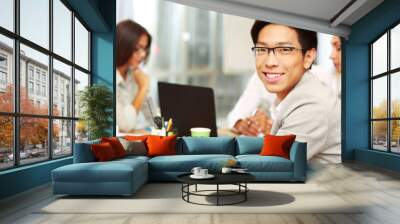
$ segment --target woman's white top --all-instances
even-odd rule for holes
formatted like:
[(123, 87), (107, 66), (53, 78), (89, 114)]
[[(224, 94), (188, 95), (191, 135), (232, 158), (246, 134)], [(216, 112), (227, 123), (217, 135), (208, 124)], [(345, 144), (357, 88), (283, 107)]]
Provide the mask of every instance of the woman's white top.
[(128, 73), (125, 81), (117, 69), (116, 74), (116, 92), (117, 96), (116, 111), (117, 122), (118, 132), (128, 132), (135, 129), (141, 129), (145, 128), (148, 124), (143, 114), (143, 113), (137, 111), (132, 103), (136, 95), (137, 95), (138, 87), (131, 72)]

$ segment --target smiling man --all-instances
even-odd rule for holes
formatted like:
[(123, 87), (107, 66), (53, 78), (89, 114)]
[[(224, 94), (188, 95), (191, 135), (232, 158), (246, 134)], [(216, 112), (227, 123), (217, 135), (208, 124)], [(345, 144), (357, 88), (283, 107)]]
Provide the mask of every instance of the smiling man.
[(271, 114), (273, 122), (270, 134), (277, 135), (281, 135), (296, 134), (296, 141), (303, 141), (307, 142), (307, 158), (325, 163), (337, 163), (341, 162), (340, 129), (340, 102), (336, 96), (313, 75), (308, 71), (311, 67), (316, 56), (317, 37), (315, 32), (300, 29), (287, 26), (260, 21), (255, 21), (251, 31), (252, 38), (255, 46), (252, 49), (255, 55), (257, 73), (267, 91), (276, 95), (276, 99), (271, 108)]

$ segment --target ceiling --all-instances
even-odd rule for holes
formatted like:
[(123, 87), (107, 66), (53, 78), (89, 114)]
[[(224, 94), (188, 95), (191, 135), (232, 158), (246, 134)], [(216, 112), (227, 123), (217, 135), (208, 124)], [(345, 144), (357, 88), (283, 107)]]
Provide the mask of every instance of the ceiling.
[(357, 21), (378, 5), (384, 0), (167, 0), (174, 2), (200, 8), (249, 18), (284, 24), (292, 26), (330, 34), (338, 35), (347, 38), (351, 31), (351, 25)]

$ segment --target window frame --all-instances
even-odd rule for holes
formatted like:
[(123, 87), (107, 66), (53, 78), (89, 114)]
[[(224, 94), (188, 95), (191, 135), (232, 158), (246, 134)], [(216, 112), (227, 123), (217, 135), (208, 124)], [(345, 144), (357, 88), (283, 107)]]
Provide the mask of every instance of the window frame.
[[(384, 152), (398, 155), (400, 152), (392, 152), (392, 127), (391, 123), (394, 121), (400, 121), (400, 117), (392, 117), (392, 105), (391, 93), (392, 89), (391, 82), (392, 76), (399, 72), (400, 72), (400, 67), (395, 68), (391, 70), (391, 30), (397, 26), (400, 26), (400, 21), (393, 24), (382, 33), (379, 35), (368, 44), (369, 48), (369, 105), (369, 150)], [(387, 104), (386, 106), (387, 114), (386, 118), (373, 118), (373, 81), (377, 79), (382, 77), (386, 77), (386, 83), (387, 91), (386, 95), (387, 99)], [(386, 51), (387, 58), (386, 71), (382, 73), (374, 75), (373, 72), (373, 44), (377, 42), (382, 36), (387, 35), (387, 53)], [(377, 121), (386, 121), (386, 136), (387, 134), (386, 143), (386, 151), (374, 148), (373, 123)]]
[[(84, 21), (72, 8), (65, 0), (59, 0), (71, 13), (70, 24), (71, 22), (71, 59), (67, 59), (53, 51), (53, 31), (54, 33), (53, 25), (54, 21), (53, 14), (53, 0), (47, 0), (49, 5), (49, 45), (48, 49), (27, 39), (20, 35), (20, 0), (13, 0), (14, 19), (14, 30), (12, 31), (0, 26), (0, 35), (10, 38), (13, 42), (12, 67), (14, 86), (14, 99), (13, 112), (0, 112), (0, 116), (11, 117), (13, 121), (13, 166), (0, 168), (0, 172), (21, 167), (45, 162), (51, 160), (73, 156), (75, 139), (75, 126), (80, 117), (75, 117), (75, 108), (72, 106), (70, 115), (60, 116), (53, 115), (53, 58), (71, 67), (71, 90), (72, 95), (71, 104), (74, 105), (75, 101), (75, 90), (74, 86), (75, 78), (75, 69), (87, 74), (89, 78), (88, 86), (92, 86), (91, 52), (92, 46), (91, 42), (92, 32)], [(36, 93), (35, 85), (40, 83), (40, 93), (37, 97), (43, 97), (41, 89), (43, 84), (45, 87), (45, 94), (48, 98), (48, 111), (46, 115), (20, 113), (20, 87), (21, 83), (20, 76), (21, 65), (20, 46), (22, 44), (49, 57), (46, 84), (42, 83), (42, 79), (41, 75), (44, 70), (40, 69), (39, 74), (39, 81), (36, 76), (37, 68), (33, 67), (33, 80), (30, 76), (30, 70), (31, 66), (28, 62), (26, 65), (26, 83), (27, 91), (29, 91), (28, 82), (32, 81)], [(43, 118), (47, 119), (48, 126), (47, 145), (48, 155), (38, 162), (34, 162), (21, 164), (20, 151), (20, 118)], [(57, 156), (53, 155), (54, 149), (53, 144), (53, 124), (58, 120), (71, 121), (71, 153), (67, 155)], [(88, 32), (88, 70), (75, 63), (75, 28), (74, 21), (75, 17), (79, 21)]]

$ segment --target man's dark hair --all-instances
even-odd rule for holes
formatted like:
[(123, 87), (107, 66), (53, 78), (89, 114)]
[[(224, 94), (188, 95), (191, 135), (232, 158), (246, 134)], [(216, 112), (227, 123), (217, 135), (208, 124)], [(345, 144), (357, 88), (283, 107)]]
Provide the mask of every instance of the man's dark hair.
[(148, 39), (148, 44), (145, 49), (147, 53), (145, 59), (146, 63), (150, 53), (150, 48), (152, 40), (151, 36), (146, 29), (137, 23), (131, 20), (125, 20), (117, 24), (116, 31), (116, 46), (117, 50), (116, 54), (117, 56), (117, 67), (121, 66), (126, 63), (132, 55), (132, 53), (136, 51), (136, 46), (139, 42), (139, 38), (143, 35), (147, 35)]
[[(296, 31), (297, 35), (298, 35), (298, 39), (302, 49), (304, 50), (303, 53), (313, 48), (317, 49), (317, 36), (316, 32), (297, 28), (288, 26), (291, 28)], [(259, 33), (264, 27), (273, 23), (257, 20), (256, 20), (253, 25), (251, 29), (251, 36), (254, 44), (258, 43), (257, 42)]]

